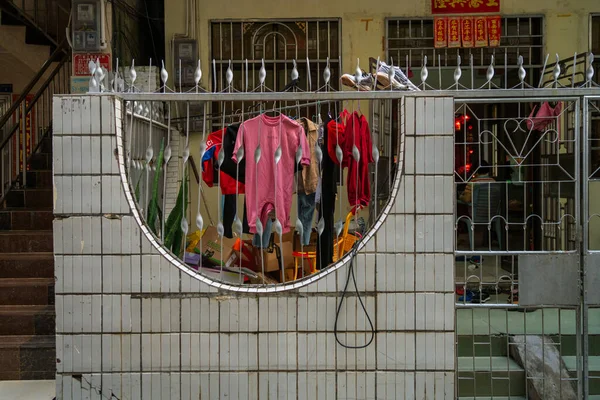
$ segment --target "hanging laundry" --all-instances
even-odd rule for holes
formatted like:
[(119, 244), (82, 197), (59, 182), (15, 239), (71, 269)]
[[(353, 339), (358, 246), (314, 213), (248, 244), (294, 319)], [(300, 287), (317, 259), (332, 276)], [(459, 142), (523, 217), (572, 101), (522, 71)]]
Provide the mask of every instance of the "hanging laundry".
[(302, 168), (298, 182), (298, 190), (297, 194), (298, 198), (298, 217), (303, 225), (302, 244), (306, 246), (310, 243), (310, 238), (313, 222), (316, 203), (316, 193), (319, 177), (319, 164), (316, 156), (315, 149), (318, 144), (318, 126), (310, 120), (302, 117), (299, 121), (303, 127), (310, 149), (310, 165)]
[[(251, 234), (256, 232), (256, 219), (259, 218), (264, 228), (270, 212), (275, 211), (277, 219), (281, 222), (284, 234), (290, 230), (290, 215), (294, 180), (289, 178), (294, 176), (296, 150), (300, 147), (303, 153), (299, 163), (305, 166), (310, 165), (310, 149), (301, 125), (284, 115), (273, 117), (263, 114), (243, 123), (240, 128), (233, 151), (233, 160), (237, 161), (237, 152), (241, 146), (244, 150), (244, 159), (248, 159), (245, 170), (246, 188), (246, 207)], [(275, 163), (275, 151), (281, 147), (281, 158)], [(260, 147), (260, 157), (256, 151)]]
[[(372, 146), (371, 135), (368, 123), (364, 115), (354, 112), (347, 123), (345, 131), (345, 138), (342, 167), (348, 168), (347, 184), (348, 192), (348, 199), (351, 207), (359, 205), (365, 207), (369, 205), (371, 195), (368, 164), (374, 162), (372, 154)], [(354, 159), (353, 152), (355, 146), (358, 151), (359, 158), (358, 162)]]
[(333, 244), (335, 235), (334, 231), (335, 203), (337, 188), (336, 178), (340, 175), (334, 160), (335, 154), (331, 158), (330, 151), (324, 151), (330, 147), (329, 142), (332, 136), (329, 131), (330, 123), (330, 116), (327, 116), (324, 125), (324, 133), (323, 156), (321, 177), (322, 181), (321, 187), (322, 191), (320, 201), (318, 220), (323, 219), (324, 225), (323, 232), (319, 236), (317, 242), (317, 269), (323, 269), (330, 265), (333, 261)]
[(340, 114), (339, 118), (340, 122), (339, 123), (332, 119), (327, 124), (327, 135), (328, 133), (327, 150), (330, 157), (334, 163), (340, 165), (336, 154), (336, 148), (338, 144), (343, 151), (345, 139), (345, 132), (347, 121), (351, 115), (345, 108)]
[[(216, 182), (215, 175), (215, 171), (218, 171), (218, 155), (222, 148), (223, 139), (228, 140), (227, 136), (226, 129), (222, 129), (208, 135), (206, 142), (206, 150), (202, 160), (202, 179), (209, 187), (213, 187), (214, 182)], [(245, 190), (243, 183), (239, 183), (235, 178), (223, 171), (223, 167), (228, 159), (231, 160), (231, 153), (228, 158), (227, 150), (225, 150), (225, 158), (219, 174), (220, 183), (220, 187), (223, 195), (236, 195), (236, 185), (239, 185), (237, 193), (243, 194)]]
[(537, 109), (538, 108), (534, 106), (527, 120), (527, 128), (530, 130), (544, 131), (549, 124), (556, 121), (560, 115), (562, 111), (562, 102), (558, 102), (554, 108), (547, 102), (543, 102), (541, 106)]

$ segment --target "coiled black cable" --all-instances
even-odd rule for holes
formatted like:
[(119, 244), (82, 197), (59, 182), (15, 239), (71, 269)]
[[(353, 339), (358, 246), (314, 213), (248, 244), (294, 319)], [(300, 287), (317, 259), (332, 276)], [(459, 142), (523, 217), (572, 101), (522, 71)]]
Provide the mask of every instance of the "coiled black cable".
[[(362, 349), (368, 347), (373, 342), (376, 332), (373, 323), (367, 310), (364, 304), (361, 296), (358, 290), (354, 270), (355, 260), (358, 249), (359, 242), (357, 242), (351, 251), (351, 259), (345, 286), (342, 292), (342, 296), (337, 308), (334, 325), (334, 336), (337, 343), (341, 346), (348, 349)], [(338, 336), (338, 322), (341, 309), (347, 294), (350, 278), (352, 278), (355, 292), (369, 324), (371, 331), (371, 336), (366, 344), (358, 346), (352, 346), (341, 342)]]

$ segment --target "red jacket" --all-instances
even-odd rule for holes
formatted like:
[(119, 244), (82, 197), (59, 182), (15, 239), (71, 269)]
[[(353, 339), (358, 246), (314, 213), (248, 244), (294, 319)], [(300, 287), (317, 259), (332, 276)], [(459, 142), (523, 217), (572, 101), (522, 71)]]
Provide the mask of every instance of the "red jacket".
[[(225, 130), (221, 130), (210, 134), (209, 134), (206, 141), (206, 151), (202, 161), (202, 180), (211, 188), (215, 179), (214, 174), (215, 167), (213, 165), (213, 160), (217, 162), (219, 153), (222, 147), (222, 138)], [(223, 195), (236, 194), (236, 184), (239, 184), (239, 194), (243, 194), (245, 190), (244, 184), (240, 183), (235, 179), (222, 171), (220, 171), (220, 186)]]
[[(368, 123), (364, 116), (354, 112), (350, 117), (347, 122), (344, 136), (345, 140), (343, 150), (343, 154), (342, 167), (348, 167), (347, 183), (349, 204), (352, 208), (358, 205), (365, 207), (369, 205), (371, 195), (368, 164), (374, 162), (372, 154), (372, 146), (371, 135)], [(358, 164), (354, 158), (352, 152), (354, 145), (358, 150), (360, 156)]]

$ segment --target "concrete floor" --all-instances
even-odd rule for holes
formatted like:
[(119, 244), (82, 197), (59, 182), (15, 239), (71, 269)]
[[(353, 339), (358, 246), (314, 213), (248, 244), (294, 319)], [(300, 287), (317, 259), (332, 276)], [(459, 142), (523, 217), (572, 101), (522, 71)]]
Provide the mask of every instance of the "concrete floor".
[(56, 388), (56, 384), (54, 380), (49, 380), (37, 381), (28, 380), (24, 381), (0, 381), (0, 400), (51, 400), (55, 398)]

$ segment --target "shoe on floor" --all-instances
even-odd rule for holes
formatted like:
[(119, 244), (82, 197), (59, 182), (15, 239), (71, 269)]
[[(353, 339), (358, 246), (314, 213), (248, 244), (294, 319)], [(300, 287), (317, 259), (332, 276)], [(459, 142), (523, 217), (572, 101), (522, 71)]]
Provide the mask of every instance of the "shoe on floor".
[(485, 303), (490, 300), (491, 297), (490, 296), (486, 291), (481, 291), (483, 292), (478, 292), (473, 294), (472, 301), (470, 302), (475, 303)]
[(473, 297), (473, 292), (469, 290), (467, 290), (465, 295), (459, 297), (459, 302), (466, 302), (468, 303), (472, 301)]

